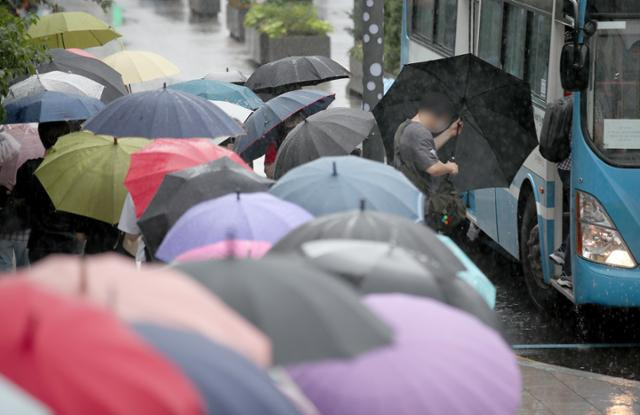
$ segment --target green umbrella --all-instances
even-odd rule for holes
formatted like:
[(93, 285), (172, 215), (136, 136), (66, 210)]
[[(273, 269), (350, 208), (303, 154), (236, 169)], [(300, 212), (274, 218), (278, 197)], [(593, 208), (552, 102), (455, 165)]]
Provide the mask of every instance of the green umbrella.
[(47, 155), (35, 174), (46, 190), (56, 209), (92, 218), (112, 224), (118, 222), (127, 191), (123, 183), (129, 167), (131, 154), (149, 144), (150, 140), (139, 138), (117, 138), (99, 135), (84, 131), (61, 136)]
[(85, 12), (59, 12), (42, 17), (28, 29), (28, 35), (36, 42), (43, 44), (49, 48), (80, 48), (82, 49), (104, 45), (110, 41), (121, 36), (105, 23), (97, 18)]

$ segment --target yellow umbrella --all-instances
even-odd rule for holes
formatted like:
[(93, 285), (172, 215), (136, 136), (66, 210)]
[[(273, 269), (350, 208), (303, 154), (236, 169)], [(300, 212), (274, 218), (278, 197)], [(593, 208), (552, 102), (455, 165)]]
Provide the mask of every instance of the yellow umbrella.
[(161, 78), (165, 78), (173, 76), (181, 72), (176, 66), (165, 58), (155, 53), (143, 51), (123, 51), (112, 54), (102, 60), (121, 74), (125, 84), (131, 84), (143, 82)]
[(50, 48), (86, 48), (100, 46), (116, 38), (122, 36), (105, 23), (97, 18), (87, 13), (81, 12), (60, 12), (41, 17), (37, 22), (30, 26), (28, 34), (34, 41), (45, 45)]

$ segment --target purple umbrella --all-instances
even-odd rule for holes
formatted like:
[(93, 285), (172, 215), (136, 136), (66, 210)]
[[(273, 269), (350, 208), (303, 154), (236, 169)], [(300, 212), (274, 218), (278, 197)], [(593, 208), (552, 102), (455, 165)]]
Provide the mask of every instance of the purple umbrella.
[(398, 294), (368, 296), (365, 302), (395, 331), (395, 343), (389, 347), (372, 351), (351, 360), (338, 360), (292, 366), (287, 369), (292, 377), (323, 415), (383, 415), (478, 414), (507, 415), (516, 414), (520, 404), (522, 383), (514, 354), (500, 335), (470, 315), (434, 300)]
[(195, 205), (184, 214), (169, 231), (156, 253), (158, 259), (169, 262), (185, 252), (196, 248), (230, 239), (257, 240), (274, 244), (294, 228), (312, 219), (311, 214), (296, 205), (281, 200), (267, 193), (252, 193), (250, 194), (231, 194)]

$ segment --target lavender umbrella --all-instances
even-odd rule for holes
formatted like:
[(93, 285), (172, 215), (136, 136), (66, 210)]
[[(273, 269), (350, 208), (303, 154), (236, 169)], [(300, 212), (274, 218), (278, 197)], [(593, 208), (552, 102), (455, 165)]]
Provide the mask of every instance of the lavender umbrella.
[(156, 253), (158, 259), (169, 262), (184, 253), (195, 248), (231, 239), (254, 240), (264, 241), (272, 244), (276, 242), (294, 228), (312, 219), (311, 214), (296, 205), (281, 200), (267, 193), (238, 194), (231, 194), (195, 205), (182, 216), (169, 231)]
[(509, 347), (499, 335), (470, 315), (433, 300), (398, 294), (369, 296), (365, 301), (395, 332), (395, 344), (387, 348), (375, 350), (351, 360), (337, 360), (291, 366), (287, 369), (292, 377), (323, 415), (383, 415), (477, 414), (508, 415), (515, 414), (519, 408), (522, 383), (515, 358)]

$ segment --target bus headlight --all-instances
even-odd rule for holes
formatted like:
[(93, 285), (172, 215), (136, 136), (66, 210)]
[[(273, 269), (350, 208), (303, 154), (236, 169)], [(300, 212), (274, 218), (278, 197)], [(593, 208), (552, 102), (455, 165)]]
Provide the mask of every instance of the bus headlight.
[(577, 217), (578, 221), (577, 232), (577, 254), (587, 260), (611, 266), (625, 268), (635, 268), (637, 264), (619, 232), (601, 204), (596, 198), (583, 192), (577, 191)]

